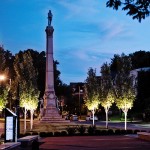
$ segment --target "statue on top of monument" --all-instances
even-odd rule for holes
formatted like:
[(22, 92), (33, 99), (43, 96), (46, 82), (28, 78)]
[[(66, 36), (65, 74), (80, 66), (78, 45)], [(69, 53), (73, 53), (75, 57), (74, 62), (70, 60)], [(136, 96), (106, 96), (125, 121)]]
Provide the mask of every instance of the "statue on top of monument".
[(51, 26), (52, 18), (53, 14), (52, 16), (51, 10), (49, 10), (48, 17), (48, 26)]

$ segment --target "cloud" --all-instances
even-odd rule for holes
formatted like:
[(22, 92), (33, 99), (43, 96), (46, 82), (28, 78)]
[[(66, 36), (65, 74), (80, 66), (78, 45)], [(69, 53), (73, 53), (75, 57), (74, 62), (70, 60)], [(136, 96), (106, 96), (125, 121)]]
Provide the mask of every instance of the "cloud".
[(64, 1), (65, 0), (60, 0), (58, 3), (66, 9), (66, 11), (68, 11), (67, 15), (66, 16), (65, 15), (66, 19), (71, 19), (75, 17), (76, 20), (78, 16), (78, 18), (84, 18), (84, 20), (88, 20), (92, 18), (89, 17), (96, 15), (94, 14), (97, 14), (98, 10), (97, 4), (99, 3), (95, 0), (77, 0), (72, 3), (72, 0), (68, 0)]

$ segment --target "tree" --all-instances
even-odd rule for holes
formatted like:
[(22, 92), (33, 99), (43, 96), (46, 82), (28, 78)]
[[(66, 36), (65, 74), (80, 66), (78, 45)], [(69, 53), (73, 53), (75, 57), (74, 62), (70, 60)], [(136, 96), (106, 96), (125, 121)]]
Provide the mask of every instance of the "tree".
[(105, 98), (101, 101), (101, 105), (104, 107), (106, 115), (106, 128), (108, 128), (108, 112), (110, 108), (114, 102), (114, 97), (112, 93), (110, 92), (109, 91), (106, 98)]
[(38, 105), (39, 92), (34, 90), (35, 89), (30, 89), (31, 94), (29, 95), (29, 99), (27, 103), (28, 105), (27, 109), (30, 110), (31, 117), (30, 122), (30, 128), (32, 131), (33, 127), (33, 119), (34, 111), (37, 109)]
[(34, 66), (33, 64), (33, 60), (29, 51), (25, 52), (20, 51), (15, 57), (14, 63), (14, 67), (16, 74), (16, 82), (18, 82), (20, 86), (19, 87), (20, 103), (22, 107), (25, 107), (25, 113), (24, 111), (25, 117), (24, 124), (24, 128), (26, 131), (26, 110), (30, 110), (31, 116), (31, 128), (32, 130), (33, 122), (33, 114), (35, 109), (37, 108), (38, 104), (39, 92), (37, 82), (38, 75), (37, 71)]
[(110, 67), (111, 66), (106, 63), (104, 63), (101, 67), (101, 89), (100, 93), (101, 97), (101, 104), (103, 108), (104, 106), (106, 117), (106, 128), (108, 128), (108, 112), (110, 108), (114, 102), (114, 97), (112, 89), (111, 78)]
[(99, 95), (97, 94), (93, 94), (93, 96), (92, 94), (89, 98), (86, 94), (85, 99), (85, 104), (88, 109), (88, 110), (92, 111), (93, 119), (93, 127), (94, 125), (94, 116), (95, 112), (98, 107), (100, 103), (99, 99)]
[(132, 68), (135, 69), (147, 67), (150, 67), (150, 52), (146, 52), (141, 50), (139, 51), (137, 51), (133, 53), (129, 54), (130, 59), (131, 57), (132, 64)]
[(0, 75), (1, 77), (4, 76), (4, 78), (0, 80), (0, 111), (4, 110), (2, 109), (5, 108), (7, 103), (8, 103), (8, 94), (10, 90), (10, 85), (8, 81), (9, 81), (8, 79), (9, 75), (9, 71), (11, 67), (9, 66), (11, 65), (9, 59), (10, 61), (12, 57), (10, 56), (12, 56), (10, 52), (9, 51), (5, 51), (3, 47), (0, 46)]
[(123, 91), (121, 96), (117, 97), (115, 103), (116, 101), (116, 104), (120, 110), (121, 109), (124, 113), (125, 117), (125, 131), (127, 128), (127, 116), (128, 110), (132, 108), (133, 107), (133, 103), (135, 99), (135, 95), (133, 91), (130, 89), (126, 89), (126, 91)]
[(86, 107), (87, 105), (88, 110), (92, 111), (93, 117), (93, 127), (94, 125), (94, 116), (95, 112), (98, 107), (100, 103), (99, 94), (99, 85), (100, 85), (98, 81), (99, 81), (96, 75), (96, 70), (95, 70), (91, 68), (88, 71), (88, 77), (87, 77), (84, 89), (85, 93), (84, 91), (84, 100)]
[(121, 6), (122, 10), (127, 11), (127, 15), (132, 16), (133, 19), (137, 19), (140, 23), (142, 19), (144, 19), (149, 16), (150, 12), (150, 1), (148, 0), (108, 0), (106, 4), (107, 7), (110, 7), (116, 10), (118, 10)]
[(133, 87), (133, 78), (134, 77), (130, 76), (130, 72), (132, 67), (131, 58), (123, 54), (120, 57), (119, 55), (114, 59), (115, 61), (115, 67), (110, 68), (114, 71), (115, 69), (115, 75), (112, 84), (113, 89), (115, 96), (115, 102), (119, 109), (120, 109), (124, 112), (125, 116), (125, 131), (127, 122), (126, 124), (128, 110), (132, 108), (133, 104), (133, 102), (135, 99), (135, 87)]

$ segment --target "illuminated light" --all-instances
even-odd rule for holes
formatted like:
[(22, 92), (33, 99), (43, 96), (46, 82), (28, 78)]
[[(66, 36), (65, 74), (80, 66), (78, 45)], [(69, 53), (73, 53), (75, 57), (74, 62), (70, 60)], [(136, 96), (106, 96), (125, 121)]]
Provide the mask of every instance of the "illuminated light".
[(4, 75), (0, 75), (0, 79), (1, 81), (5, 80), (6, 77)]

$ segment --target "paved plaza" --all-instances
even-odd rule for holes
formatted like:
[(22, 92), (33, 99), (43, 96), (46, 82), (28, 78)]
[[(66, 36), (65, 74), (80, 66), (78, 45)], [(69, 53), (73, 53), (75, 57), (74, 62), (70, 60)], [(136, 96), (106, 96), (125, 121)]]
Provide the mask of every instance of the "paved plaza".
[(144, 141), (139, 139), (135, 136), (69, 136), (65, 137), (49, 137), (40, 139), (40, 150), (142, 150), (150, 150), (150, 142)]

